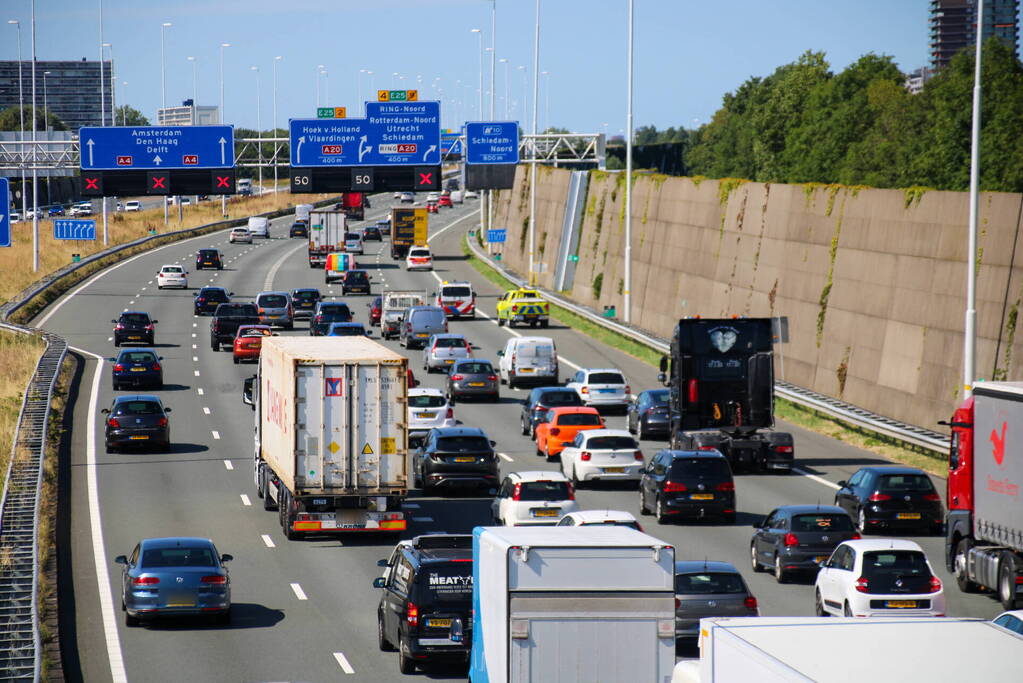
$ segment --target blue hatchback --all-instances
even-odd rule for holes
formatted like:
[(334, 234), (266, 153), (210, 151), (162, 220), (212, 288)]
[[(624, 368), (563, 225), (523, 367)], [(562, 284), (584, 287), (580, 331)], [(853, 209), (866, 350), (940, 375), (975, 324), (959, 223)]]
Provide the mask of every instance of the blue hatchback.
[(366, 337), (368, 333), (362, 323), (352, 322), (336, 322), (330, 324), (326, 336), (359, 336)]
[(121, 351), (117, 357), (108, 359), (114, 364), (112, 368), (112, 387), (114, 391), (127, 387), (140, 387), (144, 386), (162, 388), (163, 384), (163, 372), (160, 362), (163, 358), (159, 356), (152, 349), (126, 349)]
[(143, 539), (128, 556), (117, 556), (114, 561), (122, 565), (122, 609), (125, 614), (125, 625), (129, 627), (138, 626), (142, 620), (149, 621), (162, 616), (208, 616), (222, 623), (229, 623), (231, 615), (231, 597), (230, 578), (225, 563), (233, 559), (229, 554), (220, 555), (210, 539), (187, 537)]

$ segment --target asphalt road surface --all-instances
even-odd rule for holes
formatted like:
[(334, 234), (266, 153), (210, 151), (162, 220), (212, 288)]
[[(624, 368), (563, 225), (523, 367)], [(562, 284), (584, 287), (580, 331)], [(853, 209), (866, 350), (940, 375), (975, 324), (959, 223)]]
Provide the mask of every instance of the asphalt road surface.
[[(165, 246), (129, 259), (98, 274), (49, 307), (35, 323), (65, 336), (87, 361), (74, 410), (72, 439), (71, 520), (75, 631), (83, 678), (87, 681), (333, 681), (349, 677), (371, 682), (399, 679), (397, 656), (377, 650), (375, 620), (379, 591), (370, 585), (380, 571), (375, 562), (388, 555), (395, 538), (356, 534), (288, 542), (283, 536), (275, 513), (263, 512), (252, 478), (253, 411), (241, 401), (242, 381), (255, 372), (251, 365), (233, 365), (229, 352), (210, 350), (207, 319), (192, 316), (192, 291), (157, 290), (155, 275), (162, 264), (179, 263), (188, 266), (190, 288), (221, 284), (243, 301), (263, 290), (313, 286), (338, 299), (339, 287), (324, 285), (321, 273), (307, 267), (305, 240), (286, 238), (288, 219), (273, 221), (273, 238), (250, 245), (228, 245), (226, 231)], [(640, 519), (647, 532), (675, 545), (678, 559), (726, 560), (740, 568), (756, 595), (763, 615), (810, 615), (814, 612), (811, 580), (782, 584), (749, 570), (750, 525), (779, 504), (832, 502), (836, 480), (845, 479), (860, 466), (885, 462), (874, 455), (786, 424), (778, 427), (795, 433), (797, 466), (804, 474), (736, 476), (738, 518), (732, 526), (716, 522), (659, 524), (648, 516)], [(120, 568), (112, 558), (129, 553), (140, 538), (165, 535), (198, 535), (212, 538), (222, 553), (232, 553), (233, 624), (225, 627), (183, 621), (126, 630), (120, 608)], [(98, 361), (114, 355), (110, 320), (124, 309), (147, 310), (157, 321), (157, 347), (164, 360), (166, 386), (158, 393), (171, 408), (172, 452), (105, 454), (99, 410), (111, 403), (110, 363)], [(440, 280), (470, 279), (478, 292), (479, 318), (449, 325), (479, 347), (475, 356), (494, 360), (511, 331), (491, 320), (498, 291), (463, 260), (460, 244), (465, 231), (478, 225), (478, 201), (471, 200), (430, 217), (436, 271), (410, 274), (388, 256), (387, 243), (369, 242), (362, 262), (372, 275), (374, 294), (385, 288), (434, 290)], [(501, 452), (501, 472), (558, 468), (537, 457), (532, 442), (519, 433), (518, 414), (526, 391), (503, 388), (500, 404), (458, 403), (455, 416), (466, 425), (484, 427)], [(546, 333), (556, 340), (564, 378), (579, 367), (619, 367), (635, 392), (656, 386), (656, 369), (554, 322)], [(490, 521), (489, 497), (423, 498), (415, 491), (406, 504), (412, 520), (406, 536), (435, 531), (465, 532)], [(944, 568), (942, 537), (917, 537), (945, 585), (949, 615), (988, 617), (1001, 608), (990, 596), (961, 594)], [(593, 486), (577, 493), (581, 508), (625, 509), (639, 517), (636, 490), (626, 486)], [(193, 271), (195, 250), (212, 246), (222, 249), (227, 260), (224, 271)], [(420, 352), (412, 352), (410, 364), (425, 386), (443, 387), (443, 376), (422, 373)], [(378, 195), (366, 217), (372, 221), (388, 213), (392, 199)], [(367, 296), (347, 298), (357, 320), (368, 323)], [(664, 443), (648, 440), (641, 445), (648, 458)], [(463, 679), (459, 671), (439, 671), (429, 677)], [(299, 322), (290, 334), (307, 335), (306, 322)], [(624, 416), (609, 417), (609, 426), (624, 427)]]

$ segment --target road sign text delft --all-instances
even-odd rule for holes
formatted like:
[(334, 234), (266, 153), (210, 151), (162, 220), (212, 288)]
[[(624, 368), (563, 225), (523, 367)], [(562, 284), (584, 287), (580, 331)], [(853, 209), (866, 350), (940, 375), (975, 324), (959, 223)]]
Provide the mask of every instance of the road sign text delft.
[(514, 122), (467, 122), (465, 126), (466, 138), (466, 162), (470, 164), (517, 164), (519, 160), (519, 139), (518, 124)]
[(438, 102), (408, 102), (394, 103), (369, 102), (367, 106), (367, 118), (327, 120), (323, 119), (294, 119), (290, 121), (290, 163), (294, 167), (421, 165), (440, 164), (440, 114)]
[(232, 126), (129, 126), (125, 127), (82, 127), (79, 132), (81, 165), (82, 170), (103, 170), (225, 168), (234, 166), (234, 139)]

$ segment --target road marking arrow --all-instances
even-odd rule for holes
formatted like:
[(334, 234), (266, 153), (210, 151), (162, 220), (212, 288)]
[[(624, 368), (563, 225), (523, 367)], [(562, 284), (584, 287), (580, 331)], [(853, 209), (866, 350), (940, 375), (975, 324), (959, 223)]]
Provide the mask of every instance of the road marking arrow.
[(423, 159), (424, 163), (426, 161), (431, 152), (435, 151), (437, 149), (436, 145), (431, 145), (426, 151), (424, 154)]
[(302, 145), (305, 141), (305, 136), (301, 136), (298, 138), (299, 142), (296, 148), (296, 163), (299, 164), (301, 163), (301, 158), (300, 154)]
[(223, 136), (219, 140), (221, 155), (221, 163), (226, 164), (225, 150), (226, 140)]
[(90, 138), (86, 143), (88, 147), (89, 155), (89, 162), (90, 166), (94, 165), (93, 158), (93, 153), (94, 141)]
[(160, 165), (162, 161), (161, 157), (157, 154), (153, 159), (153, 163), (158, 166)]

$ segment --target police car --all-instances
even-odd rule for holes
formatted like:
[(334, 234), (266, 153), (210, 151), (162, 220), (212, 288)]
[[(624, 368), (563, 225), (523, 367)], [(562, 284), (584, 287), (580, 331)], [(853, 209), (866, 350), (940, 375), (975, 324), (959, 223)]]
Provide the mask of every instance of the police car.
[(444, 281), (435, 297), (435, 305), (443, 309), (447, 318), (475, 318), (476, 296), (471, 284), (466, 281), (456, 281), (452, 282)]

